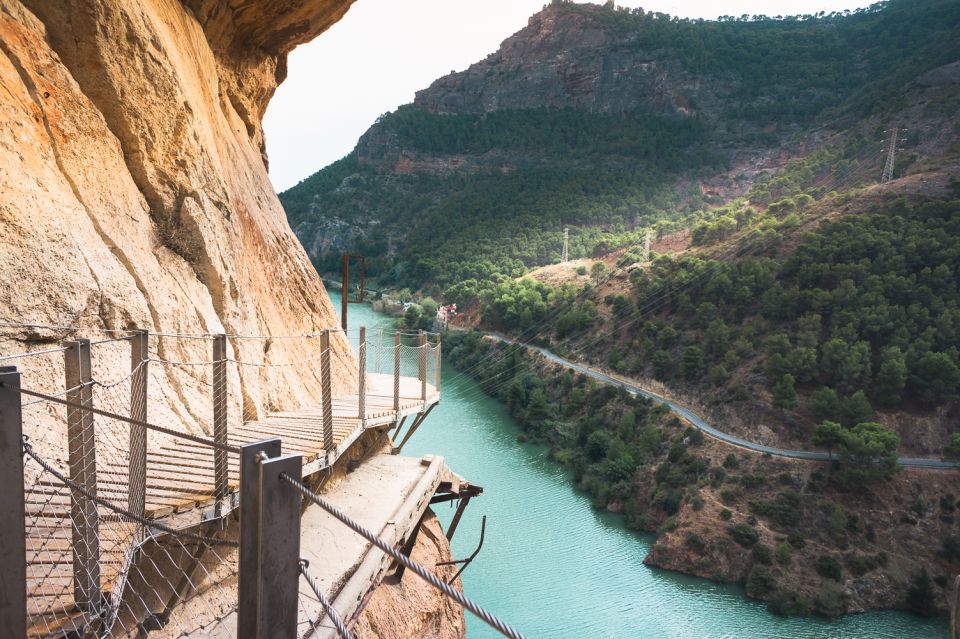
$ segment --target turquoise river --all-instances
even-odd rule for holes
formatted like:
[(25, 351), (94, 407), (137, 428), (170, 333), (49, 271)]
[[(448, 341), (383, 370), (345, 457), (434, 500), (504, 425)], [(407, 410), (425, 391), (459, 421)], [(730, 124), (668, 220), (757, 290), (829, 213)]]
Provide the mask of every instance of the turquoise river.
[[(722, 638), (859, 639), (942, 639), (949, 636), (947, 622), (887, 611), (848, 615), (836, 621), (817, 618), (787, 619), (770, 614), (764, 604), (748, 600), (739, 586), (723, 585), (644, 566), (643, 561), (654, 537), (626, 530), (619, 517), (592, 509), (589, 499), (575, 489), (565, 471), (545, 458), (543, 447), (516, 442), (518, 426), (502, 405), (481, 393), (474, 381), (458, 376), (451, 366), (443, 364), (442, 401), (402, 451), (405, 455), (440, 454), (457, 473), (484, 487), (484, 493), (470, 503), (455, 536), (452, 549), (457, 559), (471, 554), (478, 540), (482, 515), (487, 515), (486, 544), (462, 578), (466, 594), (533, 639), (718, 639)], [(374, 312), (368, 305), (350, 305), (349, 327), (392, 328), (392, 318)], [(500, 635), (467, 613), (468, 639), (491, 639)], [(441, 521), (448, 523), (454, 510), (444, 503), (436, 507)], [(332, 301), (339, 309), (339, 298), (334, 292)]]

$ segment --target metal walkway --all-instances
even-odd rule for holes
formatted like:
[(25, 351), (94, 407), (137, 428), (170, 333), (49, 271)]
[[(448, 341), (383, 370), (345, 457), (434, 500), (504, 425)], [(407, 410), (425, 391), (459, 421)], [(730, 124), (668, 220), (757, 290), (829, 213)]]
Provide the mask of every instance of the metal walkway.
[[(226, 336), (186, 336), (135, 332), (98, 341), (76, 340), (32, 353), (0, 353), (0, 371), (0, 402), (13, 393), (8, 380), (17, 379), (22, 432), (27, 442), (53, 467), (49, 470), (16, 451), (23, 460), (28, 637), (44, 637), (79, 631), (93, 621), (105, 625), (128, 617), (130, 590), (149, 582), (157, 593), (157, 576), (132, 574), (145, 543), (156, 541), (157, 526), (186, 530), (202, 530), (214, 521), (222, 531), (227, 515), (239, 504), (240, 446), (274, 437), (282, 440), (284, 453), (301, 453), (303, 478), (333, 466), (367, 430), (393, 431), (395, 438), (407, 423), (407, 435), (394, 450), (398, 451), (439, 400), (440, 343), (424, 334), (391, 335), (393, 346), (384, 346), (382, 333), (369, 343), (362, 328), (353, 346), (358, 367), (354, 393), (332, 393), (330, 334), (297, 336), (315, 346), (316, 353), (299, 358), (244, 361), (242, 342), (229, 353)], [(172, 603), (184, 598), (180, 591), (198, 591), (195, 571), (205, 568), (198, 556), (192, 566), (180, 565), (180, 558), (198, 554), (181, 543), (182, 548), (167, 551), (156, 572), (181, 573), (190, 587), (171, 587), (136, 604), (158, 618), (169, 618)], [(270, 409), (283, 386), (309, 376), (316, 377), (315, 394), (298, 406)], [(237, 340), (262, 340), (254, 352), (280, 351), (268, 338), (233, 336)], [(163, 340), (190, 340), (181, 352), (162, 348)], [(249, 387), (258, 383), (262, 403), (254, 406)], [(183, 357), (208, 348), (212, 341), (213, 357)], [(184, 406), (171, 412), (164, 402), (176, 396)], [(119, 507), (144, 521), (142, 526), (117, 513)], [(49, 388), (58, 371), (64, 382), (60, 389)], [(85, 492), (109, 503), (109, 508), (85, 498)], [(237, 560), (212, 552), (225, 566)]]

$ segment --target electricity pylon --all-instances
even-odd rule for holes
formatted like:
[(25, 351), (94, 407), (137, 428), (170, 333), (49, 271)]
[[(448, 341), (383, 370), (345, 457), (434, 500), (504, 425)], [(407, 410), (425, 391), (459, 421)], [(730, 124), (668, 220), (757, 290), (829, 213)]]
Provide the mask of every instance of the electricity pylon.
[(898, 143), (901, 130), (898, 128), (894, 128), (889, 131), (890, 135), (886, 152), (886, 159), (881, 178), (881, 183), (886, 183), (893, 179), (893, 175), (895, 164), (895, 156), (898, 149)]

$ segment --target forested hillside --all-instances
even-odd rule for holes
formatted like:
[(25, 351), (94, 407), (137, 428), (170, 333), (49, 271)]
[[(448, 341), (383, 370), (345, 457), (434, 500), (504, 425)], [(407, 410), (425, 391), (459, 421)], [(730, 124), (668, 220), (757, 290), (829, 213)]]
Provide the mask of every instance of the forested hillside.
[(679, 20), (663, 14), (554, 1), (486, 59), (419, 92), (414, 103), (380, 117), (351, 154), (280, 195), (292, 225), (320, 270), (336, 270), (341, 249), (365, 253), (371, 273), (390, 285), (442, 290), (465, 281), (519, 276), (532, 267), (559, 260), (561, 228), (571, 226), (571, 256), (588, 256), (635, 244), (642, 230), (652, 226), (662, 233), (691, 222), (685, 218), (741, 195), (778, 173), (786, 161), (818, 153), (832, 156), (804, 177), (806, 187), (847, 188), (879, 179), (885, 126), (910, 126), (899, 172), (949, 150), (951, 130), (943, 126), (957, 110), (956, 71), (948, 64), (960, 59), (960, 7), (949, 0), (895, 0), (851, 13), (781, 18), (751, 15), (717, 21)]

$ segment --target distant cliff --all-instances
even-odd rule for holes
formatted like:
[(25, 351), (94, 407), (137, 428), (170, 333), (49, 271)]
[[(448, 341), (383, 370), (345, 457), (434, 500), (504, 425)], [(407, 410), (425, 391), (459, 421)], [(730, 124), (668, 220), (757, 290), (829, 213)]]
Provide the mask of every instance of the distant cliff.
[[(364, 252), (370, 270), (399, 285), (437, 284), (441, 289), (466, 280), (516, 274), (559, 259), (561, 228), (571, 226), (571, 256), (588, 256), (612, 243), (624, 245), (631, 230), (669, 220), (746, 193), (757, 178), (780, 170), (788, 161), (827, 145), (838, 149), (857, 136), (880, 150), (883, 129), (892, 121), (911, 128), (911, 143), (924, 153), (942, 153), (950, 144), (949, 114), (956, 109), (949, 63), (960, 58), (960, 10), (945, 0), (893, 1), (846, 14), (712, 21), (675, 19), (663, 14), (553, 1), (494, 53), (465, 70), (442, 77), (416, 95), (414, 102), (382, 117), (365, 133), (352, 153), (280, 195), (292, 226), (319, 268), (334, 270), (340, 249)], [(878, 164), (879, 152), (862, 161)]]

